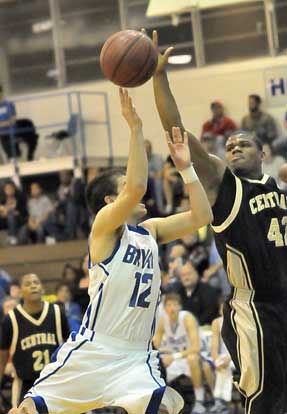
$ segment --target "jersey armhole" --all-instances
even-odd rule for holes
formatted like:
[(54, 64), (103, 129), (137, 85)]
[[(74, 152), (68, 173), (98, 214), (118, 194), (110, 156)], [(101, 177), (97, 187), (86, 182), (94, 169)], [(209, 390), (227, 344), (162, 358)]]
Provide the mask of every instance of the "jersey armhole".
[(216, 201), (213, 207), (214, 220), (212, 224), (212, 228), (215, 233), (220, 233), (226, 230), (230, 226), (237, 216), (239, 212), (241, 205), (243, 193), (243, 189), (241, 180), (230, 171), (227, 167), (220, 187), (218, 196)]
[(14, 310), (11, 310), (8, 314), (10, 318), (11, 321), (13, 334), (12, 335), (12, 339), (9, 351), (10, 355), (13, 356), (16, 350), (17, 343), (19, 334), (19, 329), (17, 320), (15, 314)]

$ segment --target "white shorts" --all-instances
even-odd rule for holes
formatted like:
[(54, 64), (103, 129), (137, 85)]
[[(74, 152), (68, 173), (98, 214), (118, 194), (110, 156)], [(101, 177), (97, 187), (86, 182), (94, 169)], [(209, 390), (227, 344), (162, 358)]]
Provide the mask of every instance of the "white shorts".
[(130, 414), (157, 414), (160, 404), (164, 405), (170, 414), (177, 414), (183, 407), (183, 401), (180, 395), (166, 385), (161, 376), (159, 368), (158, 352), (144, 350), (143, 345), (137, 346), (128, 342), (124, 343), (114, 338), (96, 334), (95, 339), (90, 342), (91, 333), (87, 329), (84, 336), (73, 332), (67, 342), (57, 352), (56, 359), (45, 367), (29, 392), (24, 396), (33, 398), (39, 413), (60, 414), (79, 414), (94, 409), (110, 406), (118, 406), (123, 408)]
[(186, 376), (191, 377), (190, 368), (188, 362), (186, 358), (182, 358), (184, 359), (179, 359), (175, 360), (166, 368), (167, 380), (168, 383), (172, 381), (182, 375)]

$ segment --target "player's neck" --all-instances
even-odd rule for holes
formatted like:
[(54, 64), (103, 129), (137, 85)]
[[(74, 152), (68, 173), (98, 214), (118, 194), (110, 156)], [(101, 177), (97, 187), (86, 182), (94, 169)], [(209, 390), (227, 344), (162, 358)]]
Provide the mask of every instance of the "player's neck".
[(42, 311), (43, 307), (43, 301), (39, 301), (41, 302), (24, 302), (23, 307), (24, 310), (29, 314), (33, 314), (40, 313)]
[(178, 314), (176, 315), (170, 315), (169, 317), (169, 321), (171, 324), (175, 324), (179, 321), (178, 320), (179, 315)]

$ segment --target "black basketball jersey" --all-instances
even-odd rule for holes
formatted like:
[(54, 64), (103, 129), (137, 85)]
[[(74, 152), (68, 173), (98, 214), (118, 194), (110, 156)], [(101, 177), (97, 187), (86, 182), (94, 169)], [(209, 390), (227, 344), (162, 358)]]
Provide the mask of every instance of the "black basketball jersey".
[(23, 380), (36, 380), (44, 366), (50, 362), (51, 356), (58, 346), (63, 343), (63, 338), (61, 320), (61, 314), (59, 306), (55, 304), (44, 303), (43, 309), (37, 320), (25, 311), (20, 304), (15, 309), (10, 311), (9, 314), (13, 329), (13, 334), (10, 352), (17, 376)]
[(231, 285), (236, 288), (245, 288), (255, 291), (255, 299), (262, 300), (276, 300), (287, 297), (287, 195), (279, 189), (274, 179), (266, 175), (260, 180), (243, 179), (236, 176), (227, 168), (225, 172), (216, 202), (213, 208), (214, 218), (213, 227), (217, 247), (224, 264)]

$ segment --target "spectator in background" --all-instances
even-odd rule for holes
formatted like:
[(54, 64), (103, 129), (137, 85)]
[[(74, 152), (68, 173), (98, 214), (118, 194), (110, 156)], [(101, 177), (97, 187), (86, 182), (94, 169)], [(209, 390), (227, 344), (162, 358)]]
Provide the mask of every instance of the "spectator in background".
[(52, 237), (59, 241), (76, 239), (77, 228), (80, 221), (80, 217), (81, 203), (84, 191), (81, 184), (78, 179), (74, 179), (71, 171), (64, 170), (64, 171), (59, 172), (59, 176), (60, 184), (57, 191), (56, 202), (53, 213), (49, 217), (45, 224), (44, 230), (47, 235)]
[(261, 111), (261, 105), (262, 101), (260, 95), (253, 94), (249, 96), (249, 114), (245, 116), (242, 120), (242, 129), (246, 131), (255, 132), (259, 139), (261, 140), (262, 144), (267, 143), (271, 145), (273, 141), (277, 138), (277, 131), (275, 121), (272, 116), (265, 112)]
[(209, 132), (205, 132), (201, 137), (201, 141), (202, 145), (206, 151), (210, 154), (216, 155), (222, 159), (225, 159), (225, 152), (224, 147), (220, 141), (213, 134)]
[(24, 197), (21, 192), (12, 181), (9, 181), (4, 184), (3, 193), (0, 197), (0, 228), (8, 228), (8, 243), (12, 245), (17, 244), (18, 240), (18, 232), (21, 226), (25, 223), (27, 216), (26, 203)]
[(39, 183), (35, 182), (30, 185), (30, 191), (31, 195), (28, 201), (28, 223), (22, 226), (19, 232), (19, 244), (26, 244), (30, 241), (35, 242), (40, 242), (40, 243), (44, 241), (44, 225), (50, 214), (53, 210), (53, 205), (51, 201), (47, 195), (43, 194), (43, 190)]
[(74, 294), (79, 282), (79, 278), (80, 276), (78, 270), (70, 264), (68, 263), (64, 266), (62, 274), (62, 282), (68, 284), (73, 294)]
[(16, 114), (15, 105), (9, 101), (4, 98), (3, 89), (0, 84), (0, 137), (2, 146), (5, 153), (8, 159), (12, 158), (14, 155), (19, 157), (20, 153), (18, 145), (15, 142), (15, 149), (16, 153), (13, 154), (12, 149), (11, 136), (13, 136), (15, 132)]
[(263, 145), (263, 150), (265, 154), (265, 157), (262, 164), (262, 168), (264, 173), (269, 175), (275, 178), (277, 182), (277, 184), (281, 186), (283, 184), (278, 175), (279, 169), (285, 162), (284, 158), (279, 155), (273, 155), (273, 151), (271, 146), (269, 146), (271, 145), (267, 143)]
[(208, 133), (216, 139), (221, 141), (221, 144), (225, 144), (227, 138), (232, 132), (237, 130), (237, 127), (234, 121), (230, 117), (225, 116), (224, 112), (224, 108), (223, 104), (219, 101), (212, 102), (210, 107), (212, 112), (212, 118), (208, 121), (203, 124), (201, 138), (202, 139), (205, 134)]
[(217, 290), (207, 284), (200, 281), (199, 275), (195, 268), (189, 260), (186, 260), (179, 271), (180, 277), (180, 283), (173, 285), (172, 290), (181, 296), (183, 310), (186, 310), (194, 314), (194, 315), (198, 320), (200, 325), (211, 324), (212, 322), (218, 315), (219, 294)]
[(71, 289), (69, 285), (65, 283), (60, 283), (56, 289), (57, 299), (56, 303), (60, 305), (64, 308), (71, 331), (78, 331), (80, 327), (82, 318), (82, 314), (80, 306), (76, 303), (72, 301), (72, 293)]
[(9, 293), (10, 297), (18, 301), (20, 301), (21, 295), (20, 289), (20, 285), (18, 281), (12, 281), (9, 288)]
[(184, 194), (184, 189), (183, 182), (180, 175), (174, 166), (171, 156), (168, 156), (164, 164), (163, 173), (163, 190), (166, 204), (164, 212), (165, 214), (169, 214), (177, 210), (178, 206), (179, 207)]
[[(147, 193), (149, 190), (149, 186), (151, 186), (152, 193), (153, 193), (156, 206), (157, 213), (163, 210), (163, 168), (164, 162), (162, 156), (158, 154), (153, 153), (152, 142), (146, 139), (144, 142), (146, 152), (148, 160), (148, 186)], [(154, 213), (150, 215), (154, 218)]]
[(87, 308), (90, 299), (88, 294), (89, 278), (89, 257), (90, 256), (86, 255), (82, 258), (80, 266), (80, 279), (77, 288), (75, 292), (74, 301), (79, 304), (81, 308), (82, 314), (84, 314)]

